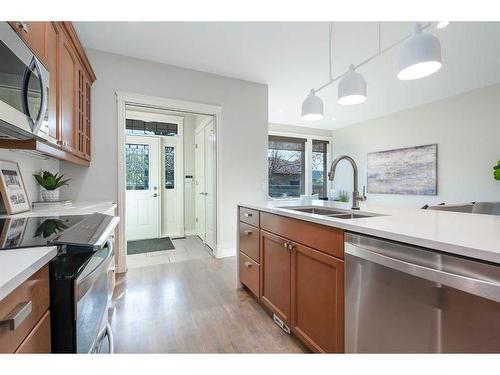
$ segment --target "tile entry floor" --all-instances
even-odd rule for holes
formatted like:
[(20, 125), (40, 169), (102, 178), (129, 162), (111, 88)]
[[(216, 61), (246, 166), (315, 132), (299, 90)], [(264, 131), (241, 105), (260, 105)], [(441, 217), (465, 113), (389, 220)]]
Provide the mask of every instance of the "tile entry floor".
[[(237, 266), (235, 257), (216, 259), (210, 256), (201, 258), (129, 269), (127, 273), (118, 275), (113, 300), (113, 307), (110, 311), (110, 319), (115, 341), (115, 352), (120, 353), (301, 353), (307, 351), (298, 341), (281, 330), (246, 289), (238, 289), (236, 278)], [(186, 239), (182, 243), (187, 254), (197, 251), (189, 247), (193, 240)]]
[(151, 252), (140, 254), (127, 255), (127, 265), (128, 269), (145, 267), (155, 265), (172, 263), (176, 262), (180, 262), (197, 259), (204, 259), (212, 257), (212, 250), (207, 246), (196, 236), (188, 236), (181, 239), (171, 239), (176, 249), (170, 250)]

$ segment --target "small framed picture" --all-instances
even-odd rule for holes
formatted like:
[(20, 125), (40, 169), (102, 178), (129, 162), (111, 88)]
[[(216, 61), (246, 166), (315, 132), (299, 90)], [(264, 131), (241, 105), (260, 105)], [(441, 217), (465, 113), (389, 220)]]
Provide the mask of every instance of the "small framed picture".
[(29, 211), (31, 207), (26, 191), (24, 183), (19, 169), (19, 165), (15, 162), (5, 161), (0, 161), (0, 191), (2, 198), (4, 209), (8, 214), (14, 214), (22, 212)]

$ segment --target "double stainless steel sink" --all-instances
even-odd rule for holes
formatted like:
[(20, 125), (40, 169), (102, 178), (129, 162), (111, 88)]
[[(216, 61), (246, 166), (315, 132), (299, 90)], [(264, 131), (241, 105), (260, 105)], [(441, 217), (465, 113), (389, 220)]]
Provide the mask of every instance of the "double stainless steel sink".
[(324, 207), (308, 206), (304, 206), (290, 207), (285, 206), (278, 208), (284, 209), (306, 213), (314, 214), (324, 216), (335, 218), (344, 219), (349, 219), (366, 218), (380, 216), (384, 215), (363, 212), (359, 212), (352, 210), (347, 210), (339, 209)]

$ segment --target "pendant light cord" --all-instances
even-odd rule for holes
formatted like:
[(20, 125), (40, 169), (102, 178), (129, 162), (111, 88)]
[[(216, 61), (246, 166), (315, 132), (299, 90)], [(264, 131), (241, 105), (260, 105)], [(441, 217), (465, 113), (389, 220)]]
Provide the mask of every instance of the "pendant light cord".
[(333, 22), (329, 22), (329, 82), (332, 82), (333, 80), (333, 65), (332, 67), (333, 61), (333, 45), (332, 47), (333, 39), (333, 26), (334, 28)]
[[(362, 66), (368, 63), (384, 53), (405, 41), (413, 35), (411, 33), (388, 46), (384, 48), (379, 50), (378, 52), (364, 60), (358, 64), (353, 66), (355, 70)], [(313, 91), (317, 92), (316, 93), (342, 78), (342, 77), (348, 73), (348, 70), (336, 77), (331, 76), (329, 81), (323, 85)], [(421, 30), (424, 30), (431, 26), (431, 22), (421, 25)], [(380, 37), (379, 39), (379, 47), (380, 49)]]

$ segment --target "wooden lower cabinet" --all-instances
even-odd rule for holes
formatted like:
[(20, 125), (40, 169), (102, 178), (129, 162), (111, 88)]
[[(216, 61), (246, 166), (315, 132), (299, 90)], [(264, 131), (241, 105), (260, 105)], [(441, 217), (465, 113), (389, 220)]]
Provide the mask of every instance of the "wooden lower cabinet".
[(291, 309), (290, 305), (291, 293), (291, 253), (288, 247), (289, 241), (279, 236), (261, 230), (260, 273), (260, 286), (261, 290), (260, 295), (261, 302), (279, 318), (286, 326), (290, 327), (290, 317)]
[(15, 354), (46, 354), (51, 353), (51, 342), (50, 319), (50, 313), (51, 312), (47, 311), (18, 349), (16, 350)]
[(342, 353), (344, 349), (344, 327), (343, 323), (344, 307), (343, 301), (344, 281), (344, 261), (308, 247), (298, 244), (293, 244), (291, 256), (291, 331), (313, 351), (331, 353)]
[[(258, 297), (262, 305), (280, 320), (284, 329), (299, 339), (313, 352), (326, 353), (344, 353), (344, 253), (343, 230), (305, 222), (287, 217), (251, 210), (252, 217), (260, 217), (259, 228), (246, 225), (248, 217), (240, 215), (249, 211), (240, 207), (239, 237), (240, 255), (240, 281)], [(251, 241), (249, 237), (261, 230), (259, 247)], [(260, 254), (259, 261), (254, 263), (250, 257)], [(260, 278), (257, 283), (255, 271), (258, 267), (260, 271)], [(260, 285), (260, 296), (255, 291), (256, 284)], [(252, 231), (251, 235), (246, 235), (245, 230)]]
[(0, 353), (50, 353), (51, 349), (50, 320), (49, 306), (50, 302), (49, 291), (49, 266), (45, 265), (27, 280), (19, 286), (6, 297), (0, 301)]

